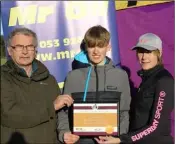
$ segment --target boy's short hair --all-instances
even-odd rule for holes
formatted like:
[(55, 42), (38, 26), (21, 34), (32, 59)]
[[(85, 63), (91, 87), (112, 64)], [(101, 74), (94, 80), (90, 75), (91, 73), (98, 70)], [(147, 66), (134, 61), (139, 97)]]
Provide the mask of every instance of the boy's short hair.
[(99, 25), (95, 26), (94, 26), (89, 29), (88, 30), (85, 34), (84, 39), (84, 40), (86, 47), (93, 47), (97, 46), (100, 47), (104, 47), (108, 45), (110, 40), (110, 34), (107, 29), (106, 29), (103, 27)]

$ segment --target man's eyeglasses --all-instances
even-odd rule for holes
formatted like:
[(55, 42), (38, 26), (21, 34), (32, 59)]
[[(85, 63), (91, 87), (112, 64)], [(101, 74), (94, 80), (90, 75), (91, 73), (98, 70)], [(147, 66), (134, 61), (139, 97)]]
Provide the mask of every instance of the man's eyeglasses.
[(17, 51), (20, 51), (24, 50), (25, 47), (27, 50), (28, 51), (34, 51), (35, 50), (35, 46), (33, 45), (25, 45), (27, 46), (21, 45), (18, 45), (14, 46), (9, 46), (11, 47)]

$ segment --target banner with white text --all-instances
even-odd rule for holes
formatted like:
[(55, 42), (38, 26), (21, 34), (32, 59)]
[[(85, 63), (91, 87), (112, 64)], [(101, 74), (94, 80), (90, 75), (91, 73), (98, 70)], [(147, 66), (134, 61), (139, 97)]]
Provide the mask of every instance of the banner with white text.
[(111, 35), (111, 39), (112, 51), (108, 52), (108, 56), (111, 57), (115, 64), (120, 64), (120, 60), (118, 48), (117, 26), (116, 22), (115, 7), (115, 1), (109, 1), (1, 1), (2, 23), (3, 33), (6, 40), (8, 35), (14, 28), (19, 27), (24, 27), (24, 26), (33, 30), (37, 33), (38, 37), (39, 43), (37, 50), (38, 51), (37, 58), (39, 60), (45, 64), (49, 70), (55, 77), (61, 88), (63, 87), (63, 83), (66, 76), (71, 69), (71, 64), (74, 57), (80, 50), (80, 45), (84, 36), (85, 32), (92, 26), (97, 25), (102, 25), (110, 31)]

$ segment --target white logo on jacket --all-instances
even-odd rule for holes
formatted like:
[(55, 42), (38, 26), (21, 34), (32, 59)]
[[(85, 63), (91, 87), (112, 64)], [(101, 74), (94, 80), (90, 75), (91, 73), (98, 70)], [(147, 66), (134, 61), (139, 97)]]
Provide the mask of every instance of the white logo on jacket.
[(48, 85), (48, 83), (40, 82), (41, 85)]

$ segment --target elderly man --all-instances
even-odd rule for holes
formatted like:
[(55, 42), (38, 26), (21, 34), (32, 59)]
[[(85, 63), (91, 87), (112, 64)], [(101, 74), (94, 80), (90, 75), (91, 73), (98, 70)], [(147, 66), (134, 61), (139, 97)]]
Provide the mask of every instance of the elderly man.
[[(35, 59), (36, 53), (37, 41), (37, 37), (35, 33), (29, 29), (25, 28), (18, 28), (11, 32), (8, 38), (8, 52), (11, 57), (1, 68), (1, 143), (41, 143), (57, 143), (56, 122), (56, 112), (58, 109), (58, 116), (64, 106), (69, 106), (73, 103), (73, 99), (68, 95), (60, 95), (60, 90), (55, 79), (49, 72), (47, 68), (39, 61)], [(71, 134), (63, 130), (65, 134), (71, 138), (72, 138), (72, 144), (78, 137)], [(60, 124), (59, 127), (63, 127)], [(62, 114), (61, 116), (64, 118)], [(62, 131), (61, 129), (58, 131)]]

